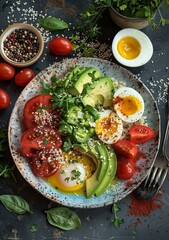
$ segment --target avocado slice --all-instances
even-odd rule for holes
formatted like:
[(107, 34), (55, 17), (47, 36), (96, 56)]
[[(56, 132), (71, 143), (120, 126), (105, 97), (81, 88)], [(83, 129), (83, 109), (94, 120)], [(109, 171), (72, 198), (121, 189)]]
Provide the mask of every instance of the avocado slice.
[(99, 154), (98, 165), (95, 172), (94, 173), (91, 177), (86, 180), (86, 194), (88, 199), (94, 195), (95, 195), (97, 189), (104, 178), (105, 177), (104, 175), (100, 176), (100, 180), (99, 178), (100, 170), (102, 169), (103, 172), (107, 171), (108, 161), (108, 152), (106, 148), (103, 144), (100, 144), (100, 147), (98, 149)]
[(111, 153), (109, 150), (109, 155), (107, 169), (103, 179), (102, 180), (99, 185), (95, 192), (95, 195), (98, 196), (100, 195), (107, 190), (107, 189), (111, 183), (115, 176), (117, 168), (117, 159), (115, 154), (112, 148)]
[(112, 102), (114, 86), (112, 79), (107, 76), (106, 76), (98, 79), (85, 88), (85, 92), (82, 98), (82, 103), (83, 101), (84, 106), (89, 105), (90, 105), (93, 107), (94, 107), (99, 104), (99, 105), (103, 105), (103, 107), (110, 107), (112, 106)]
[(86, 180), (86, 194), (87, 198), (89, 198), (95, 195), (98, 196), (105, 192), (114, 178), (117, 168), (117, 159), (115, 154), (112, 148), (107, 149), (109, 148), (99, 141), (93, 139), (89, 139), (88, 143), (82, 144), (75, 144), (74, 143), (73, 148), (77, 150), (83, 154), (85, 154), (91, 157), (94, 162), (96, 166), (96, 169), (94, 173), (91, 177)]
[(74, 84), (68, 88), (68, 91), (73, 95), (78, 95), (82, 93), (83, 91), (84, 85), (88, 83), (92, 82), (93, 79), (96, 79), (102, 76), (102, 74), (99, 70), (95, 68), (90, 67), (88, 68), (87, 68), (78, 75), (76, 82), (72, 83)]

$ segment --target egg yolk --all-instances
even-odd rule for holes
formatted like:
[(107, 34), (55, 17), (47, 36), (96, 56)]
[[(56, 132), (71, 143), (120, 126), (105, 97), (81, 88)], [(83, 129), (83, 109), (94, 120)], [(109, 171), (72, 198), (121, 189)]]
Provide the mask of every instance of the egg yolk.
[(140, 101), (136, 97), (132, 96), (127, 96), (123, 98), (119, 98), (118, 101), (119, 105), (119, 109), (124, 115), (129, 116), (134, 114), (142, 109), (142, 105)]
[(126, 59), (131, 60), (135, 58), (139, 55), (141, 50), (141, 46), (137, 39), (136, 39), (133, 37), (125, 37), (121, 39), (120, 39), (117, 45), (117, 49), (119, 53), (122, 57)]
[(99, 133), (102, 134), (106, 134), (107, 137), (110, 136), (117, 131), (117, 129), (118, 125), (116, 121), (112, 120), (114, 119), (112, 118), (108, 116), (109, 117), (104, 117), (98, 120), (97, 119), (96, 126), (96, 131), (99, 135)]
[(75, 192), (83, 188), (84, 190), (85, 186), (85, 180), (90, 177), (93, 173), (95, 169), (95, 167), (92, 161), (88, 156), (82, 155), (78, 152), (74, 151), (70, 151), (72, 152), (62, 154), (64, 155), (64, 163), (61, 167), (54, 175), (49, 178), (48, 177), (48, 182), (53, 186), (64, 192)]

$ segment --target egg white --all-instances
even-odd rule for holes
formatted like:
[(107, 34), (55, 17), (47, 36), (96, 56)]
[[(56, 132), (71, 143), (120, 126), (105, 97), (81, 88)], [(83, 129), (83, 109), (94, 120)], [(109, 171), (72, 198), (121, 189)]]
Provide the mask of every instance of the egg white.
[(117, 115), (116, 113), (110, 110), (105, 110), (99, 113), (101, 117), (96, 121), (95, 130), (96, 133), (99, 139), (103, 142), (108, 144), (112, 144), (119, 140), (123, 132), (123, 124), (121, 120)]
[[(124, 122), (131, 123), (138, 121), (142, 116), (144, 112), (144, 101), (142, 97), (135, 89), (128, 87), (120, 87), (114, 94), (114, 99), (113, 97), (114, 105), (114, 109), (121, 120), (122, 119)], [(122, 108), (125, 106), (121, 107), (121, 102), (122, 100), (127, 98), (128, 96), (129, 100), (131, 97), (131, 107), (130, 106), (129, 103), (127, 107), (128, 107), (132, 108), (131, 109), (131, 113), (133, 109), (134, 114), (130, 114), (128, 110)], [(137, 109), (136, 110), (134, 113), (133, 106)]]
[[(153, 46), (150, 40), (147, 35), (145, 35), (142, 31), (135, 29), (129, 28), (125, 28), (127, 29), (123, 29), (116, 34), (112, 42), (112, 51), (114, 56), (118, 62), (125, 66), (132, 67), (138, 67), (143, 65), (147, 63), (151, 58), (153, 54)], [(136, 39), (140, 44), (141, 48), (140, 54), (135, 58), (130, 60), (123, 58), (119, 53), (117, 47), (119, 40), (120, 40), (125, 37), (132, 37)]]

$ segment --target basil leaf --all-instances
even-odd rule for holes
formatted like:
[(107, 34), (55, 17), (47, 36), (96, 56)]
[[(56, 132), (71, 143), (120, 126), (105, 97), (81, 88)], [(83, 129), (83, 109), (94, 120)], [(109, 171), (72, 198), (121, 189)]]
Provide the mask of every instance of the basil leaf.
[(23, 214), (27, 212), (31, 212), (28, 204), (24, 199), (18, 196), (14, 195), (1, 195), (0, 198), (0, 200), (2, 203), (8, 210), (17, 214)]
[(47, 30), (53, 31), (66, 29), (68, 28), (68, 24), (62, 20), (59, 19), (54, 17), (50, 17), (46, 18), (38, 19), (39, 24), (44, 28)]
[(46, 214), (47, 212), (47, 219), (50, 224), (61, 229), (66, 230), (70, 230), (79, 228), (81, 225), (81, 221), (77, 214), (71, 210), (65, 207), (57, 207), (59, 208), (55, 208), (45, 211)]

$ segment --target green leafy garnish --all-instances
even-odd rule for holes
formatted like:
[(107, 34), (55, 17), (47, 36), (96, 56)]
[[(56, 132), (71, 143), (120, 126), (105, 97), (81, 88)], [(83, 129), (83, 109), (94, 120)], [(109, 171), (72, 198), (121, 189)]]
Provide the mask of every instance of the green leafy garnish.
[(72, 148), (72, 144), (70, 138), (68, 138), (67, 141), (64, 141), (63, 148), (64, 151), (67, 152)]
[(36, 232), (38, 229), (37, 225), (36, 224), (32, 224), (30, 228), (31, 233), (32, 232)]
[(59, 208), (55, 208), (45, 211), (45, 212), (47, 215), (47, 219), (50, 224), (61, 229), (66, 230), (71, 230), (79, 228), (81, 225), (81, 221), (77, 214), (73, 211), (68, 208), (64, 207), (57, 207)]
[(31, 213), (28, 203), (22, 198), (18, 196), (14, 195), (1, 195), (0, 198), (1, 203), (5, 206), (8, 210), (17, 214), (23, 214), (27, 212)]
[(49, 18), (44, 18), (38, 19), (39, 24), (45, 29), (50, 31), (63, 30), (68, 28), (68, 24), (64, 21), (54, 17), (47, 17)]
[(114, 213), (114, 215), (111, 221), (112, 221), (113, 224), (115, 228), (119, 228), (121, 224), (125, 223), (124, 222), (124, 219), (121, 218), (117, 216), (117, 212), (119, 212), (121, 210), (119, 206), (118, 205), (114, 203), (112, 206), (112, 213)]

